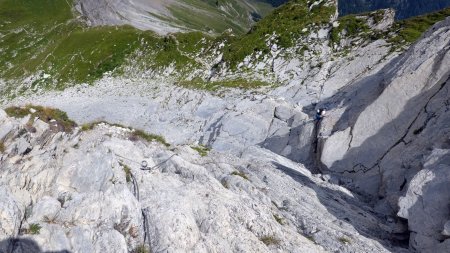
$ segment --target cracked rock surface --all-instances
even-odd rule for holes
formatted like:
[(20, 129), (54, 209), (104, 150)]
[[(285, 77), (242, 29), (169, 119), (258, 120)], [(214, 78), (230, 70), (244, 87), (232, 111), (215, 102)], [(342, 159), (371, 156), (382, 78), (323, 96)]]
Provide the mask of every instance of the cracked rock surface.
[[(101, 124), (84, 133), (77, 128), (72, 134), (55, 132), (38, 119), (32, 124), (42, 126), (34, 133), (20, 131), (25, 127), (21, 121), (6, 117), (2, 119), (2, 123), (10, 122), (14, 127), (5, 140), (5, 151), (0, 157), (2, 175), (0, 179), (2, 203), (1, 216), (2, 228), (0, 236), (4, 240), (13, 235), (34, 240), (45, 251), (70, 250), (74, 252), (127, 252), (144, 243), (149, 244), (153, 252), (268, 252), (324, 252), (329, 251), (352, 252), (389, 252), (397, 249), (389, 243), (387, 236), (392, 230), (392, 225), (371, 212), (370, 208), (345, 188), (325, 182), (312, 174), (303, 166), (258, 146), (251, 146), (239, 156), (212, 151), (204, 158), (188, 145), (167, 148), (159, 143), (152, 143), (128, 139), (129, 129)], [(29, 153), (21, 154), (15, 152), (22, 139), (34, 148)], [(20, 251), (20, 247), (12, 241), (0, 244), (3, 251), (9, 247)], [(38, 234), (31, 234), (31, 227), (37, 223), (41, 227)], [(152, 170), (140, 170), (143, 159)], [(131, 172), (133, 180), (126, 175)]]

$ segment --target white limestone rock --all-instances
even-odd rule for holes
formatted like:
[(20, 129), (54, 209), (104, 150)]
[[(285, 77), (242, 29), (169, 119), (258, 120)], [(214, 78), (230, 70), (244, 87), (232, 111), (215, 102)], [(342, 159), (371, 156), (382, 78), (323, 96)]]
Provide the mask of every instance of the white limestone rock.
[[(431, 252), (439, 247), (443, 247), (440, 242), (446, 239), (442, 236), (442, 232), (445, 228), (445, 224), (450, 216), (450, 212), (447, 207), (450, 203), (450, 167), (446, 162), (450, 161), (448, 154), (447, 157), (441, 158), (440, 162), (428, 165), (415, 176), (409, 184), (407, 193), (405, 197), (401, 197), (399, 201), (399, 209), (398, 216), (407, 219), (409, 229), (414, 235), (410, 241), (411, 247), (419, 251), (424, 251)], [(445, 251), (450, 250), (447, 246)]]
[(444, 228), (442, 232), (442, 235), (446, 236), (450, 236), (450, 220), (446, 222), (444, 226)]
[(347, 151), (347, 148), (350, 143), (351, 139), (351, 128), (347, 128), (346, 130), (334, 133), (330, 138), (326, 139), (323, 147), (321, 153), (321, 162), (330, 169), (334, 162), (343, 159)]
[[(31, 201), (24, 197), (22, 201), (31, 205), (32, 215), (25, 221), (42, 225), (39, 234), (20, 236), (35, 241), (42, 250), (67, 250), (81, 252), (128, 252), (144, 243), (144, 226), (150, 227), (148, 237), (152, 250), (207, 252), (211, 251), (230, 252), (321, 252), (337, 250), (348, 252), (370, 249), (377, 252), (389, 252), (389, 243), (382, 244), (386, 230), (378, 225), (383, 222), (366, 210), (363, 203), (342, 187), (332, 185), (314, 177), (304, 166), (260, 147), (250, 146), (240, 157), (211, 150), (207, 157), (193, 155), (190, 146), (178, 146), (171, 152), (158, 143), (133, 142), (126, 139), (127, 131), (117, 127), (111, 127), (103, 124), (90, 131), (71, 134), (57, 133), (42, 147), (50, 152), (34, 151), (23, 156), (27, 162), (22, 170), (10, 169), (15, 164), (10, 156), (0, 165), (3, 172), (0, 183), (18, 191), (16, 181), (30, 173), (37, 175), (31, 181), (24, 178), (26, 195)], [(138, 189), (134, 189), (131, 182), (127, 183), (123, 169), (126, 164), (136, 178)], [(42, 138), (37, 132), (23, 134), (32, 144)], [(150, 171), (140, 171), (140, 163), (144, 159), (151, 166), (158, 165)], [(17, 235), (17, 227), (4, 234), (0, 239)], [(268, 246), (263, 242), (272, 237), (274, 244)], [(14, 214), (14, 207), (7, 205), (4, 209)], [(350, 244), (340, 242), (341, 237), (349, 238)], [(7, 139), (13, 144), (20, 139)], [(141, 209), (147, 217), (145, 225)], [(313, 238), (315, 243), (305, 237)]]
[(0, 239), (8, 238), (8, 236), (12, 236), (18, 234), (22, 217), (24, 214), (24, 208), (19, 206), (19, 205), (12, 194), (8, 188), (4, 186), (0, 186)]

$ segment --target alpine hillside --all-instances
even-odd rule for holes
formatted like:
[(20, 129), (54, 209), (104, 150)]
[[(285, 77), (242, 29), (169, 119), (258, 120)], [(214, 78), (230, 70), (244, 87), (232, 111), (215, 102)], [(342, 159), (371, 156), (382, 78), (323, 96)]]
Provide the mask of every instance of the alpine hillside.
[(450, 252), (450, 51), (450, 8), (397, 21), (394, 9), (383, 9), (352, 15), (339, 15), (337, 0), (245, 1), (106, 1), (0, 0), (0, 252), (378, 252)]
[(388, 8), (392, 8), (396, 10), (396, 19), (403, 19), (436, 11), (440, 10), (444, 8), (450, 7), (450, 0), (429, 0), (425, 1), (419, 0), (410, 0), (406, 1), (400, 0), (341, 0), (339, 3), (339, 11), (341, 15), (345, 15), (365, 12)]

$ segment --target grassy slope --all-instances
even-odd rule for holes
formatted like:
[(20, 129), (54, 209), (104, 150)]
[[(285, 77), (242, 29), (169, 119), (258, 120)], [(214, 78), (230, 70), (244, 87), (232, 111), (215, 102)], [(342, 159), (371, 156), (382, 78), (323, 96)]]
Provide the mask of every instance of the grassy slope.
[(403, 20), (397, 22), (394, 28), (397, 30), (398, 35), (390, 41), (396, 43), (405, 43), (409, 44), (414, 42), (420, 38), (423, 33), (429, 28), (436, 23), (445, 19), (445, 18), (450, 16), (450, 7), (437, 12), (411, 18)]
[(311, 11), (309, 11), (308, 1), (304, 0), (293, 0), (278, 8), (255, 25), (246, 35), (232, 39), (224, 52), (224, 59), (229, 62), (232, 68), (237, 66), (246, 56), (251, 54), (256, 51), (261, 51), (267, 54), (270, 49), (266, 44), (267, 35), (276, 34), (276, 40), (278, 45), (285, 48), (293, 46), (294, 41), (302, 34), (302, 29), (312, 24), (325, 24), (329, 22), (331, 17), (335, 12), (335, 6), (323, 6), (323, 2), (318, 6), (313, 7)]
[[(79, 83), (84, 82), (91, 82), (99, 78), (106, 72), (114, 70), (125, 63), (131, 54), (138, 49), (147, 53), (145, 59), (150, 62), (149, 67), (161, 67), (170, 65), (173, 61), (177, 61), (179, 67), (194, 62), (180, 52), (175, 44), (175, 39), (171, 37), (162, 38), (150, 32), (143, 32), (128, 26), (118, 27), (103, 27), (89, 28), (74, 19), (71, 9), (71, 2), (48, 0), (0, 0), (0, 49), (0, 74), (5, 80), (19, 79), (41, 71), (52, 77), (51, 79), (42, 78), (35, 82), (36, 85), (52, 88), (62, 88), (69, 82)], [(184, 43), (193, 43), (188, 35), (176, 35), (183, 38)], [(198, 35), (194, 35), (192, 39), (198, 39)]]
[(419, 39), (425, 31), (438, 22), (441, 21), (450, 16), (450, 7), (437, 12), (398, 21), (395, 22), (391, 29), (385, 32), (371, 30), (366, 22), (366, 18), (372, 17), (375, 22), (378, 22), (382, 20), (382, 11), (377, 11), (369, 13), (353, 14), (341, 17), (338, 20), (340, 24), (339, 26), (332, 29), (330, 39), (332, 43), (339, 43), (343, 31), (345, 30), (347, 38), (357, 37), (365, 39), (373, 39), (386, 38), (392, 45), (394, 50), (399, 49), (401, 50), (407, 47)]
[[(224, 53), (224, 60), (233, 68), (246, 57), (256, 51), (270, 52), (266, 43), (267, 36), (276, 33), (277, 45), (284, 47), (290, 47), (295, 43), (295, 39), (302, 35), (302, 29), (313, 24), (328, 24), (330, 16), (334, 14), (334, 7), (316, 6), (309, 13), (306, 0), (293, 0), (277, 9), (254, 26), (249, 33), (242, 36), (224, 36), (217, 38), (212, 38), (200, 33), (177, 34), (165, 37), (159, 37), (152, 33), (140, 31), (130, 27), (105, 27), (89, 28), (74, 19), (71, 9), (71, 1), (53, 0), (0, 0), (0, 76), (7, 80), (18, 80), (39, 72), (50, 74), (50, 79), (43, 75), (33, 83), (37, 86), (47, 88), (64, 88), (70, 83), (91, 82), (99, 78), (106, 72), (113, 71), (120, 72), (122, 66), (129, 65), (139, 70), (160, 69), (172, 64), (180, 74), (201, 66), (194, 58), (198, 55), (205, 54), (204, 49), (221, 40), (228, 40)], [(397, 35), (390, 40), (396, 43), (410, 43), (416, 40), (428, 27), (450, 15), (450, 8), (440, 12), (398, 22), (394, 27)], [(353, 16), (340, 17), (341, 24), (337, 30), (345, 29), (351, 33), (367, 33), (366, 25)], [(180, 82), (189, 87), (204, 87), (208, 89), (215, 89), (219, 86), (240, 87), (255, 87), (255, 82), (244, 82), (240, 84), (233, 81), (206, 85), (202, 82)]]

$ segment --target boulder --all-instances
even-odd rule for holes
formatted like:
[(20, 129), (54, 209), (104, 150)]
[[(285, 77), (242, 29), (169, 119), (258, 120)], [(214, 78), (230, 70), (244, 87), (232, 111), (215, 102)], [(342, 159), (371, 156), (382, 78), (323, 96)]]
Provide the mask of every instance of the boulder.
[[(450, 204), (450, 165), (437, 163), (427, 167), (416, 175), (409, 184), (407, 192), (405, 196), (400, 198), (399, 203), (399, 209), (398, 216), (408, 220), (408, 226), (413, 235), (410, 241), (411, 247), (421, 252), (431, 252), (438, 247), (443, 247), (440, 242), (444, 240), (443, 231), (450, 215), (450, 211), (448, 207)], [(450, 251), (450, 248), (446, 248), (445, 252)]]

